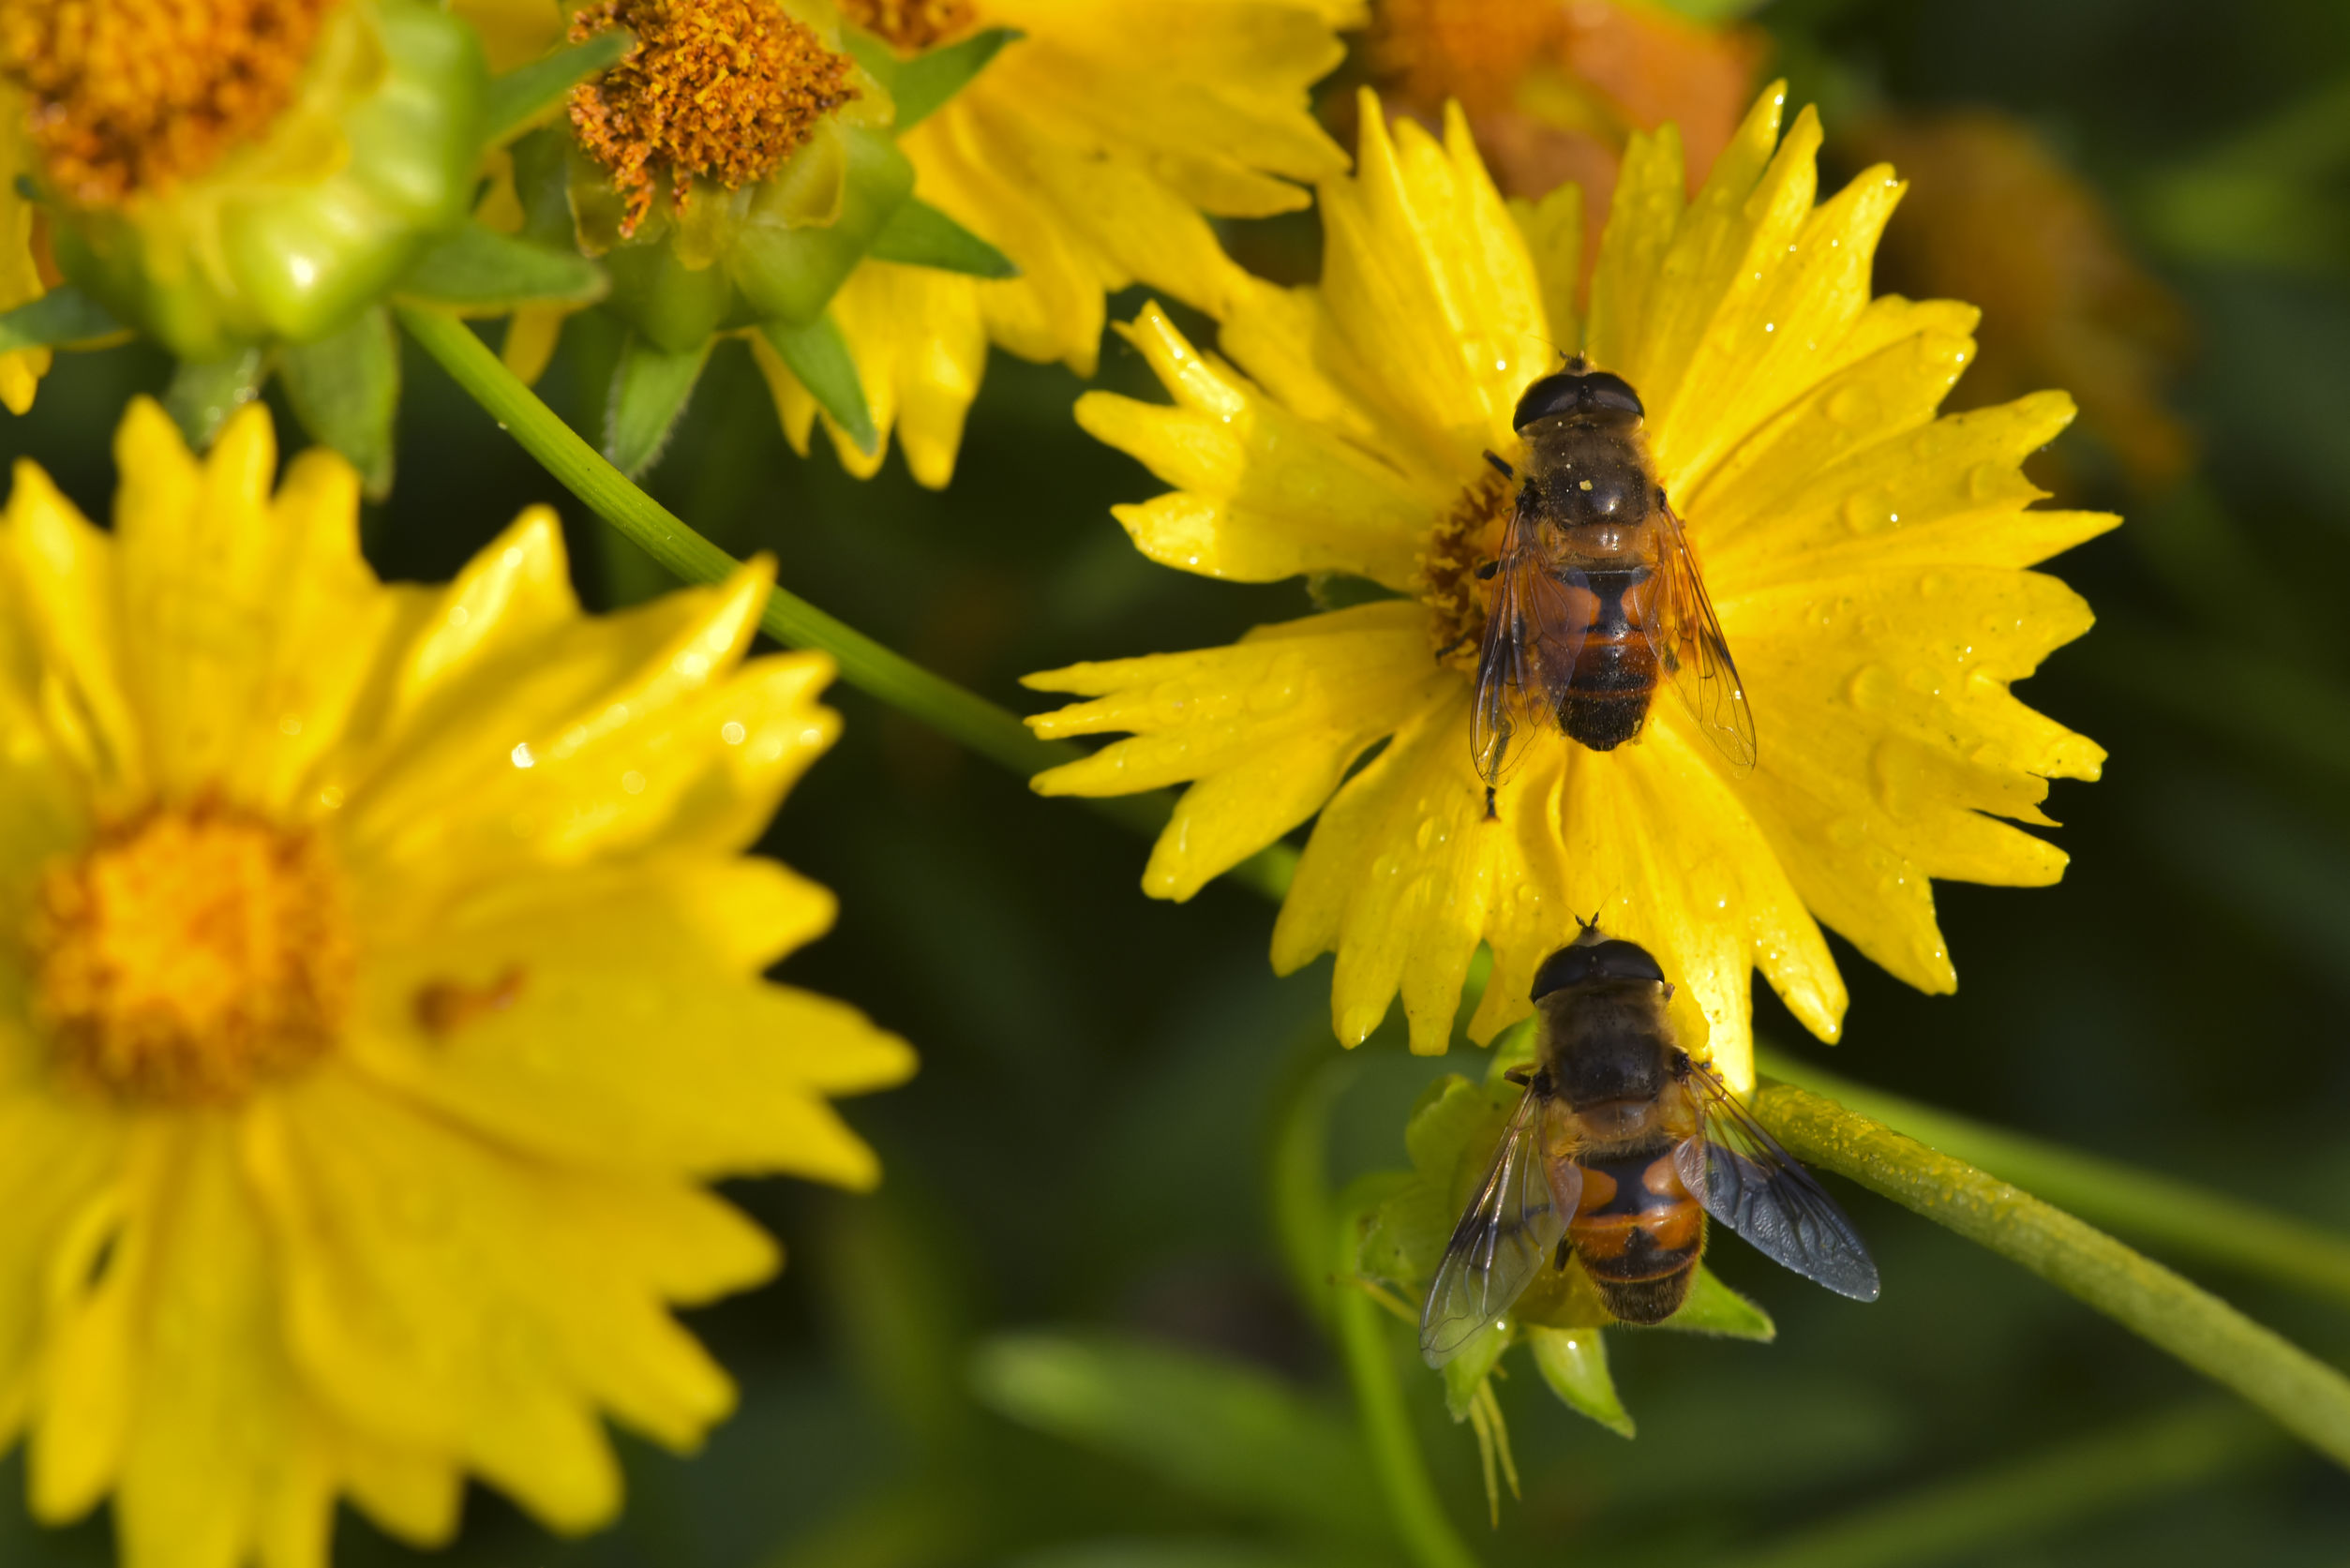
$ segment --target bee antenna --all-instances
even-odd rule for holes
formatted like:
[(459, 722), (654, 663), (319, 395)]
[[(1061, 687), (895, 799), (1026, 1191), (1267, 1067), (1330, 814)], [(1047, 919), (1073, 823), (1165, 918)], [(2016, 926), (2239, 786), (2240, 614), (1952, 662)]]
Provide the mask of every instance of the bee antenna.
[(1579, 915), (1574, 917), (1581, 929), (1586, 932), (1597, 931), (1601, 910), (1595, 909), (1594, 915), (1587, 919)]

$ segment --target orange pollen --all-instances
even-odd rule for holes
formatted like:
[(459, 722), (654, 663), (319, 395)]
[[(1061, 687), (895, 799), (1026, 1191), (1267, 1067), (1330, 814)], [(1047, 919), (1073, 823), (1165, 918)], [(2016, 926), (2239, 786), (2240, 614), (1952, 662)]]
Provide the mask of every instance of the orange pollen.
[(1444, 663), (1464, 671), (1474, 672), (1486, 622), (1489, 586), (1475, 575), (1477, 569), (1496, 559), (1514, 489), (1498, 472), (1489, 472), (1465, 487), (1452, 508), (1432, 530), (1427, 548), (1417, 557), (1422, 600), (1430, 609), (1430, 643)]
[(1431, 106), (1456, 97), (1472, 114), (1509, 107), (1527, 70), (1549, 57), (1566, 33), (1570, 7), (1560, 0), (1387, 0), (1377, 8), (1377, 18), (1366, 48), (1373, 75), (1398, 84), (1405, 97)]
[(339, 879), (321, 842), (309, 831), (287, 830), (229, 807), (206, 802), (157, 810), (100, 833), (83, 853), (53, 862), (42, 874), (28, 934), (35, 970), (34, 1008), (67, 1074), (126, 1101), (175, 1104), (233, 1102), (307, 1066), (334, 1046), (351, 1008), (356, 950)]
[(569, 36), (577, 42), (617, 26), (632, 30), (638, 41), (620, 64), (571, 90), (570, 116), (582, 146), (609, 171), (615, 187), (627, 199), (621, 232), (632, 235), (651, 208), (661, 181), (668, 182), (675, 209), (683, 210), (691, 179), (710, 179), (730, 191), (764, 179), (810, 139), (820, 119), (855, 97), (849, 56), (825, 49), (813, 29), (786, 14), (775, 0), (594, 0), (575, 15)]
[(976, 19), (976, 9), (969, 0), (841, 0), (840, 12), (846, 22), (886, 41), (900, 54), (914, 54), (970, 31)]
[(159, 192), (209, 172), (233, 146), (256, 139), (291, 102), (322, 23), (338, 0), (7, 0), (0, 4), (0, 75), (19, 83), (30, 96), (30, 139), (55, 187), (69, 200), (85, 204), (118, 204), (138, 192)]

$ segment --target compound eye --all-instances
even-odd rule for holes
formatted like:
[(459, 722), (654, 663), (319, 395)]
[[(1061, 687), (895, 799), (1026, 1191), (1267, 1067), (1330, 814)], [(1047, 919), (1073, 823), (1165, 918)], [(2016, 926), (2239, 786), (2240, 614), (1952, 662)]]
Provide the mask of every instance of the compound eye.
[(1587, 983), (1592, 978), (1595, 948), (1592, 946), (1570, 946), (1553, 952), (1539, 967), (1531, 989), (1530, 999), (1536, 1001), (1554, 992)]
[(1539, 420), (1575, 411), (1579, 404), (1579, 383), (1585, 379), (1571, 373), (1562, 372), (1541, 378), (1529, 386), (1519, 401), (1514, 415), (1514, 427), (1520, 431)]
[(1593, 372), (1581, 377), (1581, 406), (1587, 410), (1614, 411), (1637, 418), (1644, 418), (1644, 407), (1631, 386), (1621, 378), (1608, 372)]

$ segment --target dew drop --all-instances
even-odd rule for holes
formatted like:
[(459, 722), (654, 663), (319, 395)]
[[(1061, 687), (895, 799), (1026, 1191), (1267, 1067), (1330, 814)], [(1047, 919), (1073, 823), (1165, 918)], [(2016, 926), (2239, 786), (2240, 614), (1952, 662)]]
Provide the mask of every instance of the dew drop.
[(1855, 709), (1867, 713), (1880, 712), (1892, 706), (1898, 696), (1897, 683), (1892, 672), (1881, 665), (1870, 664), (1858, 670), (1847, 682), (1847, 696)]
[(1875, 391), (1863, 385), (1850, 385), (1840, 389), (1826, 399), (1825, 411), (1831, 420), (1850, 427), (1864, 426), (1874, 422), (1879, 416), (1880, 402)]
[(2010, 484), (2009, 470), (1999, 463), (1987, 460), (1977, 464), (1968, 471), (1968, 484), (1970, 498), (1977, 501), (1987, 501), (1997, 499), (2008, 491)]

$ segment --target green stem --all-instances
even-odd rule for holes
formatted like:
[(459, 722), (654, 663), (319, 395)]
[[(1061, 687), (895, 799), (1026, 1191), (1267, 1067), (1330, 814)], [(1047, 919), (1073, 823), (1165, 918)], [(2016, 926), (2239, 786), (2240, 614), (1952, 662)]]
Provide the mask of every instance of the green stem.
[(2350, 1468), (2350, 1380), (2190, 1282), (2063, 1211), (1823, 1097), (1784, 1083), (1766, 1083), (1753, 1100), (1755, 1115), (1800, 1158), (1840, 1173), (2028, 1268), (2265, 1411), (2283, 1426), (2344, 1466)]
[[(1477, 1568), (1477, 1561), (1446, 1519), (1414, 1434), (1382, 1309), (1366, 1292), (1340, 1284), (1333, 1287), (1338, 1337), (1373, 1464), (1402, 1543), (1418, 1568)], [(1359, 1272), (1359, 1249), (1366, 1215), (1362, 1202), (1342, 1203), (1335, 1253), (1340, 1280), (1350, 1279)]]
[(1758, 1052), (1759, 1064), (1769, 1076), (1813, 1090), (2091, 1221), (2183, 1256), (2198, 1258), (2300, 1288), (2339, 1302), (2350, 1303), (2350, 1238), (2145, 1168), (2080, 1153), (2043, 1140), (1996, 1128), (1847, 1081), (1775, 1051)]
[(2199, 1403), (2151, 1420), (2138, 1420), (1851, 1513), (1718, 1568), (1897, 1568), (1978, 1555), (1990, 1548), (2022, 1543), (2057, 1529), (2257, 1463), (2281, 1445), (2273, 1430), (2238, 1407)]
[[(722, 581), (741, 564), (625, 478), (515, 376), (462, 321), (439, 311), (402, 304), (394, 307), (406, 332), (555, 479), (679, 578), (698, 584)], [(763, 630), (786, 646), (823, 650), (834, 658), (845, 681), (1025, 778), (1085, 756), (1080, 747), (1039, 739), (1011, 712), (927, 670), (779, 586), (772, 590), (760, 620)], [(1088, 808), (1136, 831), (1155, 835), (1167, 824), (1171, 798), (1154, 795), (1086, 799)], [(1285, 893), (1296, 854), (1278, 844), (1227, 874), (1278, 900)]]

